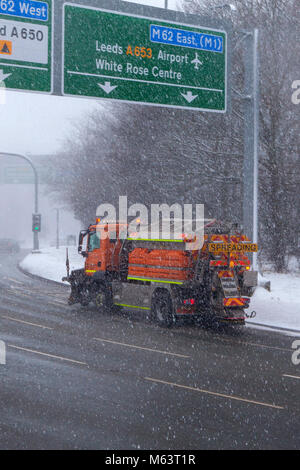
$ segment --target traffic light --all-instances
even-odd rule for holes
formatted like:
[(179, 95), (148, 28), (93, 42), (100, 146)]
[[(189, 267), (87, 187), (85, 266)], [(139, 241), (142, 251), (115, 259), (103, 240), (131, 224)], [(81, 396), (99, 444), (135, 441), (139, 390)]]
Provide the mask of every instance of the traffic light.
[(32, 217), (32, 231), (35, 232), (41, 232), (41, 214), (33, 214)]

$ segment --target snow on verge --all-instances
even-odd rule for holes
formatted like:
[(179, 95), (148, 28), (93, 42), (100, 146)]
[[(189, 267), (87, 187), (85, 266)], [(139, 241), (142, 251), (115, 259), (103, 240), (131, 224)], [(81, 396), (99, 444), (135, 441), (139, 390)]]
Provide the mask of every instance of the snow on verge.
[[(20, 263), (20, 267), (26, 272), (54, 281), (69, 285), (68, 283), (62, 282), (62, 277), (66, 276), (66, 247), (61, 247), (58, 249), (50, 247), (40, 250), (42, 253), (33, 254), (31, 253), (24, 258), (24, 260)], [(75, 269), (79, 269), (83, 267), (84, 263), (84, 259), (77, 253), (77, 247), (68, 247), (70, 264), (70, 272)]]
[(276, 327), (287, 328), (300, 331), (300, 275), (288, 274), (269, 273), (264, 275), (271, 283), (271, 292), (269, 292), (262, 287), (257, 288), (251, 300), (249, 312), (256, 311), (256, 316), (253, 320), (249, 319), (246, 321), (249, 323), (253, 322)]
[[(262, 287), (257, 288), (252, 298), (248, 312), (256, 311), (256, 318), (247, 320), (248, 324), (254, 323), (276, 327), (287, 328), (300, 331), (300, 275), (268, 273), (264, 277), (271, 282), (271, 292), (269, 292)], [(61, 282), (62, 277), (66, 275), (66, 268), (65, 264), (66, 254), (66, 247), (62, 247), (58, 249), (52, 248), (42, 249), (40, 254), (30, 254), (22, 261), (20, 265), (22, 269), (28, 272), (54, 281)], [(77, 247), (69, 247), (70, 270), (83, 268), (84, 260), (77, 252)]]

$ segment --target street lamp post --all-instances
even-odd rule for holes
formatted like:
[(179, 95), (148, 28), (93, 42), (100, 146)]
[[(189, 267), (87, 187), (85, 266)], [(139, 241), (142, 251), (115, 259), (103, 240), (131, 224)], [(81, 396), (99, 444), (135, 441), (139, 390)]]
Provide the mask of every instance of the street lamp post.
[[(16, 154), (12, 153), (0, 152), (0, 157), (15, 157), (20, 158), (28, 162), (30, 165), (34, 173), (34, 184), (35, 192), (34, 190), (35, 195), (34, 200), (34, 213), (38, 215), (38, 174), (36, 169), (31, 159), (28, 157), (22, 154)], [(33, 234), (33, 251), (36, 252), (39, 250), (39, 245), (38, 232), (34, 231)]]

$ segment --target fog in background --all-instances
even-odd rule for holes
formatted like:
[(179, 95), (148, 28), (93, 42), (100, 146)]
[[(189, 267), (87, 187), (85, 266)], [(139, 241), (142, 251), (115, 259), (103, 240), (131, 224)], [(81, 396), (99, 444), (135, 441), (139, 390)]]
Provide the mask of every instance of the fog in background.
[[(86, 112), (92, 110), (99, 101), (27, 93), (7, 91), (5, 95), (5, 102), (0, 105), (0, 152), (19, 153), (32, 157), (38, 166), (45, 166), (48, 160), (51, 167), (51, 157), (63, 144), (64, 138), (72, 132), (72, 123), (76, 122), (80, 124), (80, 119), (84, 120)], [(0, 158), (0, 238), (11, 237), (18, 240), (25, 246), (31, 246), (32, 241), (31, 222), (34, 200), (33, 184), (29, 181), (31, 170), (23, 160)], [(41, 245), (55, 242), (56, 232), (56, 207), (61, 208), (65, 206), (49, 197), (45, 184), (40, 185), (40, 211), (42, 215), (42, 231), (40, 235)], [(60, 214), (60, 235), (62, 239), (71, 234), (76, 234), (80, 228), (80, 224), (69, 211), (61, 209)], [(146, 0), (133, 2), (150, 6), (164, 7), (164, 0)], [(176, 9), (177, 0), (169, 0), (169, 9)], [(19, 171), (27, 173), (24, 177), (27, 182), (23, 183)], [(47, 155), (47, 159), (39, 159), (40, 155)]]

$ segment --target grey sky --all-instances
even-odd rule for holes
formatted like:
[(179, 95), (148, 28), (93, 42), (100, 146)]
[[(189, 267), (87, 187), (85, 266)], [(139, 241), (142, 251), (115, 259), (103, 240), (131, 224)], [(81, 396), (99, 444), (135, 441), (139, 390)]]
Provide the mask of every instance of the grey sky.
[[(0, 104), (0, 151), (5, 152), (11, 152), (35, 154), (40, 153), (50, 153), (59, 148), (64, 137), (70, 129), (70, 123), (83, 117), (84, 113), (95, 106), (93, 100), (75, 99), (16, 92), (6, 92), (6, 100), (5, 104)], [(159, 7), (164, 7), (164, 0), (143, 0), (134, 2), (136, 3)], [(177, 0), (169, 0), (169, 9), (176, 9)]]

